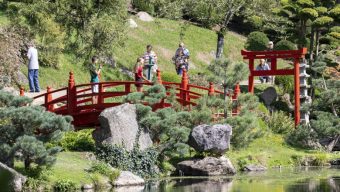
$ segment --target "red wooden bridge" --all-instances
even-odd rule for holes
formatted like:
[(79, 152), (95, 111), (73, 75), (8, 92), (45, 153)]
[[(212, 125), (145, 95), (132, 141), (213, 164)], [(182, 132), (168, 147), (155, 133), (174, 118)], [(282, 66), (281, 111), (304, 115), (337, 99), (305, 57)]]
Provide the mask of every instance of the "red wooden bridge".
[[(76, 85), (74, 79), (74, 75), (71, 71), (69, 75), (68, 87), (54, 90), (47, 86), (47, 92), (32, 98), (35, 100), (44, 98), (44, 102), (43, 106), (49, 111), (62, 115), (69, 115), (73, 117), (73, 124), (77, 127), (92, 127), (99, 124), (98, 117), (99, 115), (104, 109), (120, 105), (124, 102), (123, 98), (130, 93), (135, 91), (135, 84), (142, 84), (145, 86), (151, 86), (155, 84), (147, 82), (139, 83), (132, 81), (123, 81), (105, 82), (84, 84)], [(157, 83), (163, 85), (166, 89), (168, 95), (171, 88), (176, 89), (176, 100), (183, 106), (195, 106), (198, 99), (205, 94), (212, 95), (223, 95), (223, 92), (214, 89), (213, 83), (210, 83), (209, 87), (205, 87), (189, 84), (187, 72), (183, 72), (181, 83), (167, 82), (162, 81), (161, 73), (158, 69), (157, 74)], [(155, 110), (167, 107), (171, 107), (171, 103), (167, 103), (163, 101), (151, 107)], [(240, 91), (238, 83), (235, 87), (234, 93), (231, 98), (236, 101)], [(97, 83), (99, 87), (99, 93), (92, 93), (91, 86), (96, 85)], [(92, 96), (98, 96), (98, 100), (96, 104), (92, 103)], [(232, 115), (236, 115), (238, 113), (237, 109), (233, 109)], [(20, 92), (21, 95), (25, 95), (23, 89)], [(56, 98), (55, 95), (59, 95)]]

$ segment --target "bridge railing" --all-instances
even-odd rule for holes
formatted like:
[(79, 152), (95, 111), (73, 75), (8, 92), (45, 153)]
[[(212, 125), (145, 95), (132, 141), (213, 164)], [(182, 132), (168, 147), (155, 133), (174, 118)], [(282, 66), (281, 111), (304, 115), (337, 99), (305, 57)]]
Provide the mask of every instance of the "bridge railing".
[[(76, 85), (74, 79), (74, 75), (71, 71), (69, 75), (68, 87), (56, 90), (52, 90), (51, 87), (47, 87), (47, 92), (32, 98), (35, 99), (43, 99), (44, 103), (43, 106), (49, 111), (64, 115), (71, 115), (73, 116), (82, 112), (94, 112), (98, 113), (106, 108), (116, 106), (122, 104), (124, 96), (135, 91), (135, 85), (142, 84), (146, 86), (151, 86), (155, 83), (145, 82), (125, 81), (93, 83)], [(157, 83), (162, 85), (166, 88), (168, 96), (170, 93), (170, 89), (175, 89), (177, 101), (183, 106), (191, 107), (196, 105), (198, 99), (205, 95), (219, 95), (223, 96), (223, 92), (215, 89), (213, 83), (209, 83), (209, 87), (205, 87), (189, 84), (189, 78), (186, 71), (183, 72), (181, 83), (167, 82), (162, 82), (161, 73), (158, 69), (157, 74)], [(235, 102), (240, 92), (239, 86), (237, 83), (233, 95), (227, 94)], [(155, 105), (153, 109), (157, 109), (172, 106), (168, 103), (165, 103), (163, 99), (160, 103)], [(99, 93), (93, 93), (91, 87), (98, 84), (99, 89)], [(232, 115), (237, 115), (239, 112), (239, 107), (235, 107), (232, 112)], [(92, 103), (92, 98), (96, 96), (98, 99), (96, 104)], [(22, 95), (24, 94), (22, 89), (21, 91)]]

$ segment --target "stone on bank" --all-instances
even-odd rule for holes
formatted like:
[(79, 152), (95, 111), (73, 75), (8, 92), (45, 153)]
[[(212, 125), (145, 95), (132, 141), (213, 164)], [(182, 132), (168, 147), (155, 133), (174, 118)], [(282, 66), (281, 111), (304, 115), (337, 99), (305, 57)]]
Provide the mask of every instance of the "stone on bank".
[[(95, 130), (93, 133), (93, 137), (97, 145), (104, 144), (110, 144), (124, 147), (126, 150), (131, 151), (137, 143), (136, 142), (138, 139), (139, 149), (143, 150), (152, 146), (152, 141), (148, 131), (144, 129), (140, 130), (138, 124), (137, 120), (136, 107), (135, 105), (126, 103), (115, 107), (105, 109), (99, 116), (100, 125), (100, 129)], [(140, 137), (137, 139), (138, 135)]]
[(22, 191), (24, 185), (27, 179), (26, 178), (26, 177), (17, 172), (13, 169), (0, 162), (0, 191), (13, 191), (18, 192)]

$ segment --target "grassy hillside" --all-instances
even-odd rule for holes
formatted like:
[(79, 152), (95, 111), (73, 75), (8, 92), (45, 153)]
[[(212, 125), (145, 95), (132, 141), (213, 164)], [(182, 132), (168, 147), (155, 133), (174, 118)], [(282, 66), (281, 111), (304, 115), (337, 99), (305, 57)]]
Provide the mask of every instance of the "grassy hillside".
[[(138, 27), (133, 29), (129, 28), (127, 31), (127, 36), (125, 44), (122, 48), (118, 48), (113, 52), (118, 65), (132, 69), (137, 58), (145, 53), (145, 48), (147, 44), (152, 44), (156, 53), (158, 54), (159, 62), (159, 66), (162, 71), (166, 71), (175, 74), (174, 66), (171, 59), (174, 55), (180, 41), (180, 34), (184, 33), (184, 42), (191, 53), (191, 73), (204, 72), (206, 66), (214, 59), (216, 47), (216, 40), (217, 36), (215, 32), (207, 29), (201, 28), (191, 24), (183, 24), (183, 21), (176, 21), (164, 19), (157, 19), (153, 22), (144, 22), (133, 16), (130, 17), (137, 22)], [(41, 67), (40, 74), (41, 87), (51, 86), (55, 88), (67, 85), (67, 80), (69, 71), (74, 71), (76, 79), (76, 83), (85, 83), (89, 81), (89, 73), (77, 61), (71, 54), (62, 55), (60, 69), (47, 68)], [(229, 31), (225, 38), (225, 44), (224, 55), (235, 61), (243, 61), (239, 51), (244, 47), (245, 37)], [(119, 72), (106, 66), (103, 72), (103, 80), (116, 80), (121, 79)], [(9, 24), (8, 19), (4, 13), (0, 11), (0, 27)], [(25, 66), (22, 66), (21, 71), (27, 76), (27, 70)], [(180, 30), (184, 28), (186, 30)]]

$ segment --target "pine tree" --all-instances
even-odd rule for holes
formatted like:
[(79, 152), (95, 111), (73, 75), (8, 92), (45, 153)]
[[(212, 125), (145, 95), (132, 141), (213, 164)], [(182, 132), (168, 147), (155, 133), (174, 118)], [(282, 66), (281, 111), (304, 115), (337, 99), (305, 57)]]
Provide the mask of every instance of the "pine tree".
[(43, 107), (37, 106), (31, 106), (32, 99), (14, 96), (6, 92), (0, 90), (0, 132), (2, 133), (0, 136), (0, 161), (10, 166), (13, 166), (14, 160), (16, 158), (23, 161), (27, 170), (33, 162), (39, 166), (46, 165), (51, 165), (55, 160), (55, 154), (61, 151), (59, 147), (46, 148), (46, 143), (59, 140), (62, 136), (62, 132), (71, 130), (72, 128), (71, 124), (72, 118), (60, 116), (46, 111)]

